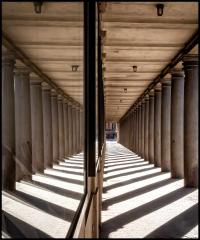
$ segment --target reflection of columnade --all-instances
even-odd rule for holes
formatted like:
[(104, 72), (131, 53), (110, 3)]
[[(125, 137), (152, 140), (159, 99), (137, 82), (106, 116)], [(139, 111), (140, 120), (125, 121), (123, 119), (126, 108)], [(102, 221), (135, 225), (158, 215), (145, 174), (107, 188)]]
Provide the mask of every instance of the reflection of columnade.
[(82, 117), (81, 106), (76, 103), (70, 101), (63, 95), (58, 92), (36, 75), (31, 73), (29, 68), (21, 64), (15, 66), (15, 57), (13, 52), (9, 51), (5, 51), (2, 60), (2, 120), (3, 164), (3, 188), (13, 190), (15, 185), (15, 181), (19, 181), (25, 179), (30, 179), (32, 173), (43, 172), (46, 167), (50, 167), (57, 161), (81, 152), (83, 145), (81, 141), (82, 131)]
[[(171, 171), (172, 178), (184, 178), (186, 188), (187, 187), (197, 187), (198, 183), (198, 97), (198, 79), (197, 75), (198, 69), (198, 55), (187, 54), (183, 59), (184, 71), (177, 67), (171, 70), (171, 79), (162, 79), (162, 88), (159, 82), (150, 93), (150, 98), (145, 104), (145, 98), (142, 99), (127, 117), (120, 122), (120, 143), (132, 150), (146, 160), (158, 167), (161, 167), (162, 171)], [(130, 139), (132, 129), (134, 129), (135, 141), (136, 144), (132, 144), (132, 139)]]

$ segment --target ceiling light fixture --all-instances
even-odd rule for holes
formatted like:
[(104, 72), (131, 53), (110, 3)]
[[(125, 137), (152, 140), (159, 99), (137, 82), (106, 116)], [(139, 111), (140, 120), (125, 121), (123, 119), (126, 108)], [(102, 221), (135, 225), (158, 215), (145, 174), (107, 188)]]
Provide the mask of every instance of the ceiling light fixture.
[(157, 10), (157, 14), (158, 16), (162, 16), (163, 14), (163, 12), (164, 4), (157, 4), (156, 6)]
[(132, 66), (133, 68), (133, 72), (137, 72), (137, 66)]
[(124, 92), (127, 93), (127, 88), (124, 88)]
[(35, 2), (34, 3), (34, 7), (35, 13), (41, 13), (41, 9), (43, 2), (39, 1)]
[(72, 72), (77, 72), (78, 70), (79, 65), (72, 65)]

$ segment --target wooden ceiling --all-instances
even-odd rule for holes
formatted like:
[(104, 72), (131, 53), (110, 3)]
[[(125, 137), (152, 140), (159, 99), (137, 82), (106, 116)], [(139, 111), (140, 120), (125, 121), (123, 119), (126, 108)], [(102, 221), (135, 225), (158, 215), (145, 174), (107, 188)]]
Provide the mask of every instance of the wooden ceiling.
[[(170, 61), (198, 29), (198, 2), (164, 2), (164, 11), (163, 16), (157, 16), (156, 2), (108, 2), (105, 13), (102, 14), (102, 30), (106, 31), (106, 34), (103, 46), (103, 51), (105, 56), (104, 63), (104, 85), (106, 109), (106, 121), (118, 121), (160, 72)], [(83, 101), (83, 3), (79, 2), (44, 2), (42, 6), (42, 13), (37, 15), (34, 11), (33, 2), (2, 2), (2, 30), (24, 54), (63, 90), (67, 94), (82, 105)], [(79, 65), (77, 72), (72, 72), (72, 65)], [(137, 72), (133, 72), (133, 66), (137, 66)], [(124, 88), (127, 88), (127, 93), (124, 92)]]

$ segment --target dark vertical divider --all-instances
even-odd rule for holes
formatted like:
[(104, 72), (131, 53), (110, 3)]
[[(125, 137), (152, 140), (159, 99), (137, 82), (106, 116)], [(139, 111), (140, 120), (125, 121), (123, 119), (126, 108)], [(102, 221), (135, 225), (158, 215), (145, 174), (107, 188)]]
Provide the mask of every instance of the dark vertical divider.
[(101, 29), (101, 24), (100, 20), (99, 11), (98, 12), (98, 94), (99, 98), (98, 105), (98, 115), (99, 119), (98, 124), (99, 122), (98, 129), (99, 127), (98, 131), (99, 137), (98, 135), (99, 142), (98, 155), (101, 156), (102, 149), (104, 141), (104, 120), (104, 88), (103, 83), (102, 64), (102, 54), (101, 37), (100, 33)]
[(84, 61), (85, 67), (84, 71), (85, 77), (85, 101), (84, 105), (85, 109), (85, 152), (87, 172), (87, 177), (91, 177), (95, 176), (96, 171), (95, 166), (95, 151), (96, 125), (95, 127), (96, 119), (96, 90), (96, 64), (95, 66), (96, 60), (96, 53), (95, 49), (96, 45), (95, 32), (96, 24), (95, 26), (96, 12), (96, 1), (89, 0), (84, 2)]

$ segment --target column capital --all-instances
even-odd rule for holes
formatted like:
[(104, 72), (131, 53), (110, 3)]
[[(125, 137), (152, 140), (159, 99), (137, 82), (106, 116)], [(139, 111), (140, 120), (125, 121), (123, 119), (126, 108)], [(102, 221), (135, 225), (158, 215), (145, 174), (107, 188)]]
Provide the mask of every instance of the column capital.
[(171, 78), (167, 76), (168, 77), (166, 77), (162, 79), (161, 78), (162, 87), (172, 86), (171, 85)]
[(178, 77), (183, 78), (184, 76), (184, 72), (182, 68), (180, 68), (174, 67), (176, 68), (172, 68), (170, 71), (170, 72), (173, 78), (174, 77)]
[(68, 104), (68, 100), (64, 95), (63, 102), (64, 104)]
[(183, 60), (183, 65), (184, 69), (190, 69), (194, 67), (198, 66), (198, 61), (199, 63), (198, 58), (198, 54), (188, 54), (184, 56), (182, 60)]
[(145, 102), (145, 97), (143, 97), (143, 100), (142, 98), (141, 102), (144, 106)]
[(2, 65), (14, 65), (16, 57), (14, 52), (10, 50), (7, 49), (7, 50), (2, 51)]
[(63, 99), (63, 95), (61, 94), (59, 94), (57, 95), (58, 101), (62, 101)]
[(29, 75), (30, 73), (30, 69), (28, 67), (24, 66), (15, 66), (14, 71), (15, 75)]
[(155, 94), (156, 92), (160, 92), (161, 90), (162, 85), (161, 82), (159, 82), (154, 86), (154, 90)]
[(56, 89), (51, 89), (51, 96), (53, 97), (57, 97), (58, 93), (57, 93)]
[(71, 101), (68, 100), (68, 104), (71, 108), (72, 106), (73, 105)]
[(41, 85), (41, 84), (43, 81), (43, 79), (42, 79), (37, 75), (35, 73), (31, 72), (30, 75), (30, 84), (33, 85)]
[(51, 86), (50, 84), (46, 82), (42, 82), (42, 90), (45, 91), (50, 91), (52, 87)]
[(15, 75), (26, 75), (30, 74), (31, 71), (30, 68), (20, 61), (18, 60), (16, 60), (16, 62), (14, 70)]
[(146, 94), (144, 98), (145, 101), (149, 101), (149, 94)]
[(154, 97), (154, 89), (151, 89), (149, 93), (148, 92), (149, 96), (149, 99)]

